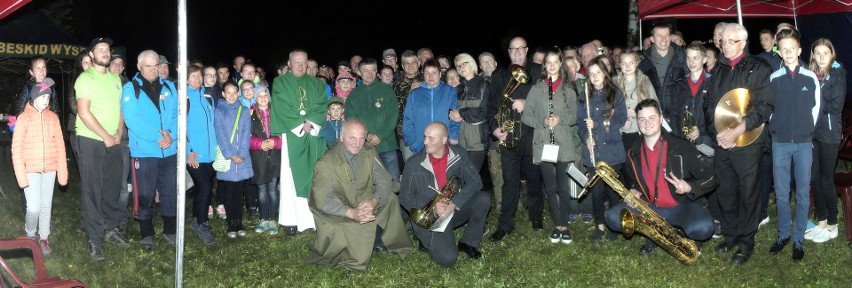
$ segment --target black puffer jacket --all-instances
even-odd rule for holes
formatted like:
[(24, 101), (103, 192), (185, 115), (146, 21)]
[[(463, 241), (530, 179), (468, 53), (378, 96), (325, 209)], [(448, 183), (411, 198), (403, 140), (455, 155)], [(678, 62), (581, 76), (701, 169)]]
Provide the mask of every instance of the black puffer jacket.
[[(21, 88), (16, 96), (15, 101), (15, 110), (13, 111), (16, 116), (22, 113), (26, 105), (32, 98), (30, 92), (35, 84), (36, 84), (35, 79), (31, 77)], [(61, 111), (58, 111), (58, 101), (56, 92), (55, 85), (51, 87), (51, 97), (49, 105), (50, 110), (59, 115)]]
[(839, 144), (842, 137), (842, 124), (841, 113), (844, 107), (847, 88), (847, 79), (846, 70), (836, 61), (829, 70), (829, 74), (820, 81), (821, 89), (821, 107), (814, 136), (814, 141), (825, 143)]
[[(705, 120), (708, 134), (711, 139), (716, 139), (718, 132), (715, 127), (714, 117), (716, 106), (721, 98), (729, 91), (736, 88), (745, 88), (749, 90), (751, 98), (748, 111), (743, 119), (747, 124), (746, 131), (750, 131), (767, 122), (774, 111), (775, 97), (769, 86), (769, 77), (772, 72), (767, 61), (747, 54), (732, 68), (728, 59), (720, 59), (718, 74), (713, 76), (710, 87), (704, 102)], [(768, 129), (764, 129), (762, 134), (753, 144), (766, 144), (768, 140)], [(731, 150), (741, 149), (736, 147)]]
[[(689, 72), (685, 62), (685, 50), (672, 42), (669, 47), (670, 51), (667, 53), (673, 53), (674, 56), (668, 66), (667, 71), (657, 71), (654, 63), (652, 49), (656, 49), (652, 46), (643, 52), (643, 58), (639, 65), (638, 69), (642, 71), (650, 80), (660, 101), (660, 105), (663, 112), (668, 111), (672, 97), (675, 92), (675, 87), (677, 83), (686, 76)], [(664, 82), (660, 84), (659, 77), (659, 73), (665, 73)], [(669, 118), (669, 115), (664, 115), (664, 117)]]

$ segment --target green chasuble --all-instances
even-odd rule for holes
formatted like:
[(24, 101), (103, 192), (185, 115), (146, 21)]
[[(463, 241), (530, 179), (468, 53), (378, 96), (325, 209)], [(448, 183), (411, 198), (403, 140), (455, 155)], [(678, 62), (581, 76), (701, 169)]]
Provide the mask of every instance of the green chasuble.
[[(307, 198), (311, 188), (311, 182), (314, 166), (317, 160), (326, 150), (326, 144), (323, 138), (319, 136), (320, 126), (325, 124), (327, 100), (324, 83), (315, 77), (304, 75), (300, 77), (294, 76), (290, 71), (284, 75), (275, 78), (273, 83), (271, 103), (275, 103), (275, 107), (270, 118), (270, 126), (271, 134), (286, 134), (288, 154), (297, 197)], [(301, 132), (301, 127), (306, 121), (314, 123), (313, 130), (310, 134)], [(291, 130), (298, 128), (298, 135)]]

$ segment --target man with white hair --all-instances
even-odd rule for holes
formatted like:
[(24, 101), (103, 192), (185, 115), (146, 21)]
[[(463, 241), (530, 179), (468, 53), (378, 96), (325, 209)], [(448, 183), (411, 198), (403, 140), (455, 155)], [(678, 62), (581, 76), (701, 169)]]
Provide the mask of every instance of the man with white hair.
[(725, 94), (733, 89), (742, 88), (748, 89), (751, 96), (746, 113), (737, 126), (720, 131), (716, 130), (715, 121), (707, 121), (707, 130), (709, 135), (716, 140), (714, 167), (721, 184), (717, 191), (721, 210), (721, 228), (725, 239), (716, 249), (716, 253), (725, 253), (738, 245), (737, 251), (731, 259), (732, 264), (741, 265), (748, 261), (754, 251), (754, 239), (758, 226), (758, 214), (760, 206), (760, 195), (756, 186), (760, 156), (767, 148), (767, 134), (766, 128), (751, 145), (737, 147), (736, 142), (737, 138), (747, 131), (755, 130), (768, 121), (774, 110), (774, 95), (769, 87), (770, 68), (766, 61), (747, 53), (748, 32), (741, 24), (732, 23), (724, 26), (720, 43), (725, 58), (720, 57), (719, 65), (723, 65), (710, 85), (706, 115), (715, 115), (716, 105)]
[(145, 50), (139, 54), (137, 67), (139, 71), (123, 88), (121, 106), (129, 136), (129, 144), (133, 167), (131, 172), (134, 186), (136, 208), (134, 214), (139, 223), (141, 236), (139, 244), (142, 249), (149, 250), (154, 248), (153, 208), (155, 195), (159, 192), (159, 212), (163, 219), (163, 237), (171, 246), (176, 244), (176, 205), (177, 201), (176, 186), (176, 176), (173, 169), (177, 166), (176, 147), (174, 140), (177, 136), (177, 90), (174, 83), (158, 75), (159, 55), (152, 50)]

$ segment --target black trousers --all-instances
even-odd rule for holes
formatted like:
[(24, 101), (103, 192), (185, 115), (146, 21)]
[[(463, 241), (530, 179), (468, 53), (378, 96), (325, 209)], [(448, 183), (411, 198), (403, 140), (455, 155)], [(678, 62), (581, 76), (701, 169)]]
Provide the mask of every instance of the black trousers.
[(838, 212), (837, 205), (837, 196), (833, 177), (839, 149), (839, 144), (825, 143), (814, 141), (812, 172), (812, 180), (811, 182), (814, 200), (815, 213), (818, 221), (827, 220), (827, 225), (836, 225), (838, 220), (837, 217)]
[(481, 242), (487, 221), (487, 217), (491, 202), (489, 193), (482, 191), (476, 191), (474, 195), (470, 198), (464, 207), (459, 207), (454, 213), (453, 217), (448, 226), (443, 232), (433, 232), (423, 228), (415, 224), (412, 224), (415, 234), (420, 241), (429, 252), (431, 258), (438, 264), (444, 267), (450, 267), (454, 265), (457, 259), (459, 252), (455, 242), (455, 236), (454, 229), (465, 226), (461, 242), (473, 247), (479, 247)]
[(216, 172), (213, 168), (211, 163), (199, 163), (199, 168), (193, 168), (187, 165), (187, 170), (194, 183), (195, 189), (195, 195), (193, 203), (193, 214), (196, 218), (198, 224), (202, 224), (208, 222), (208, 218), (207, 209), (210, 202), (210, 198), (212, 194), (213, 184), (215, 180)]
[(758, 178), (760, 158), (766, 148), (758, 144), (754, 144), (734, 151), (717, 148), (715, 152), (715, 172), (720, 181), (720, 185), (717, 191), (721, 212), (721, 223), (722, 233), (725, 237), (725, 242), (731, 245), (739, 244), (741, 250), (751, 250), (754, 246), (754, 238), (759, 224), (760, 193), (756, 186)]
[(530, 220), (534, 222), (542, 222), (543, 204), (542, 177), (540, 168), (533, 164), (531, 151), (527, 152), (523, 151), (523, 146), (512, 150), (501, 149), (501, 162), (503, 170), (503, 177), (504, 183), (502, 189), (501, 211), (497, 229), (508, 232), (514, 230), (514, 218), (520, 197), (520, 183), (522, 176), (527, 182), (527, 208)]
[(97, 246), (101, 246), (105, 230), (115, 229), (118, 224), (120, 209), (118, 205), (118, 199), (121, 188), (120, 186), (123, 182), (121, 178), (122, 168), (121, 151), (118, 144), (106, 149), (103, 142), (85, 137), (77, 137), (78, 165), (80, 174), (81, 208), (84, 229), (89, 240)]
[(216, 189), (222, 189), (225, 198), (224, 205), (228, 217), (228, 223), (227, 232), (235, 232), (243, 228), (242, 225), (243, 198), (248, 185), (248, 180), (235, 181), (237, 182), (227, 181), (220, 181), (221, 186)]
[[(610, 208), (611, 207), (621, 202), (621, 197), (608, 185), (603, 180), (599, 180), (595, 185), (591, 187), (590, 192), (592, 200), (592, 213), (596, 224), (605, 226), (606, 222), (605, 214), (607, 210), (607, 202)], [(620, 171), (624, 163), (612, 165), (611, 166), (615, 171)], [(594, 171), (593, 167), (586, 167), (587, 171)], [(619, 179), (626, 179), (622, 176), (619, 176)]]

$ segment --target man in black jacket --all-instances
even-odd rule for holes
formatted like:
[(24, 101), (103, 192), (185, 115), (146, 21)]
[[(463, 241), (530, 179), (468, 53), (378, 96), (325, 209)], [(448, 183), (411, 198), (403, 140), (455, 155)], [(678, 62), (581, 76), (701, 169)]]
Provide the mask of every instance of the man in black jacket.
[[(529, 77), (528, 84), (519, 86), (510, 96), (514, 101), (510, 102), (505, 109), (509, 109), (509, 113), (514, 115), (516, 130), (522, 125), (524, 129), (520, 135), (520, 144), (515, 149), (508, 149), (498, 146), (503, 170), (503, 181), (501, 207), (497, 231), (490, 236), (490, 240), (499, 241), (514, 230), (514, 218), (520, 196), (520, 183), (522, 175), (527, 182), (527, 210), (534, 230), (539, 230), (543, 228), (542, 219), (543, 204), (542, 197), (542, 176), (539, 168), (533, 164), (532, 150), (533, 128), (525, 125), (520, 122), (524, 107), (526, 97), (532, 85), (537, 82), (541, 75), (541, 65), (533, 63), (526, 58), (528, 49), (526, 41), (520, 37), (515, 37), (509, 42), (508, 52), (513, 65), (520, 65)], [(510, 67), (502, 68), (494, 72), (491, 77), (492, 87), (491, 99), (489, 101), (489, 115), (496, 115), (503, 98), (503, 91), (512, 78), (512, 64)], [(494, 117), (490, 117), (490, 130), (495, 140), (503, 140), (508, 136)]]
[[(766, 149), (768, 137), (766, 129), (754, 142), (746, 146), (736, 147), (736, 139), (744, 133), (756, 129), (768, 121), (774, 110), (774, 96), (769, 87), (770, 66), (763, 59), (750, 55), (746, 51), (748, 33), (741, 24), (731, 23), (724, 26), (721, 43), (724, 56), (718, 65), (722, 66), (714, 77), (705, 104), (705, 115), (708, 134), (716, 140), (714, 168), (721, 184), (718, 190), (719, 205), (722, 213), (721, 222), (722, 233), (726, 239), (716, 249), (716, 253), (725, 253), (738, 244), (739, 248), (730, 261), (736, 266), (748, 261), (754, 249), (754, 239), (759, 223), (760, 194), (756, 186), (760, 156)], [(751, 98), (748, 104), (748, 110), (737, 126), (720, 131), (716, 130), (714, 117), (717, 103), (729, 91), (738, 88), (748, 89)]]
[[(634, 142), (628, 152), (627, 185), (633, 195), (641, 201), (646, 202), (649, 207), (666, 220), (669, 225), (683, 229), (688, 238), (698, 241), (708, 240), (712, 236), (714, 228), (713, 219), (708, 209), (698, 200), (715, 190), (718, 184), (711, 168), (706, 165), (693, 144), (661, 130), (662, 118), (656, 99), (645, 99), (635, 107), (639, 129), (644, 137)], [(613, 231), (621, 231), (620, 211), (630, 206), (624, 202), (615, 205), (607, 211), (607, 224)], [(648, 254), (654, 251), (655, 245), (649, 240), (640, 249), (640, 254)], [(639, 213), (636, 209), (630, 207), (631, 213)]]
[(649, 78), (660, 101), (660, 107), (665, 118), (669, 119), (678, 107), (671, 107), (670, 101), (673, 96), (676, 84), (687, 75), (689, 71), (686, 65), (685, 53), (683, 48), (671, 42), (671, 28), (664, 23), (658, 23), (652, 29), (652, 34), (651, 39), (654, 45), (644, 51), (643, 58), (638, 68)]
[[(460, 178), (461, 190), (456, 191), (451, 200), (444, 198), (436, 202), (431, 211), (432, 219), (452, 216), (444, 230), (438, 231), (421, 227), (417, 225), (412, 225), (415, 234), (435, 262), (444, 267), (452, 267), (455, 263), (460, 250), (473, 259), (478, 259), (482, 256), (478, 249), (485, 229), (490, 202), (489, 194), (481, 190), (482, 184), (479, 174), (479, 170), (474, 167), (464, 150), (459, 147), (448, 144), (448, 129), (442, 122), (435, 122), (426, 127), (424, 134), (424, 148), (408, 160), (402, 178), (399, 200), (402, 206), (408, 211), (413, 208), (423, 209), (437, 196), (435, 190), (442, 190), (454, 175)], [(463, 235), (456, 249), (454, 229), (466, 225)]]

